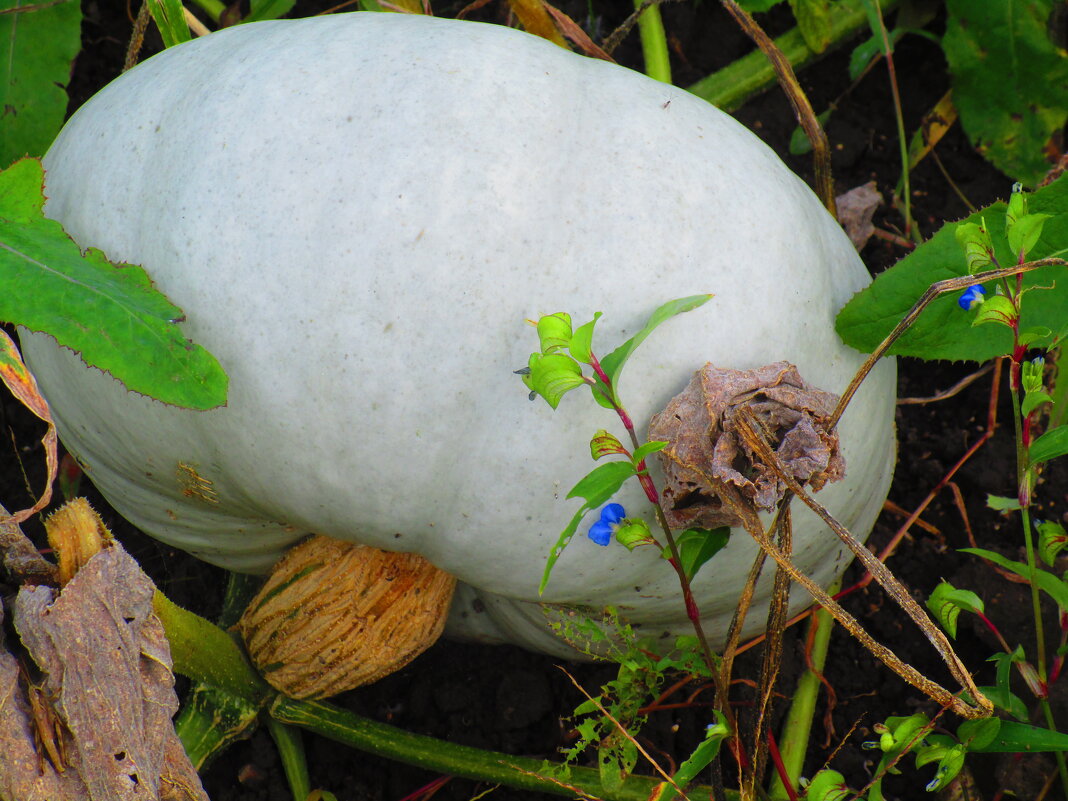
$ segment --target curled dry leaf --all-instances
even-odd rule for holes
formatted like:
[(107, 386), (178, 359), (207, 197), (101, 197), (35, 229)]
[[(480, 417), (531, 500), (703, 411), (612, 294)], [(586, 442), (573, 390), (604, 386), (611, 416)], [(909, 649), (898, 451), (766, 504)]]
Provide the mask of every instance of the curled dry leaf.
[(45, 586), (21, 588), (14, 606), (14, 622), (23, 644), (45, 676), (37, 699), (59, 722), (54, 726), (63, 765), (37, 759), (27, 697), (14, 675), (14, 658), (0, 651), (0, 754), (0, 796), (24, 801), (117, 800), (208, 801), (175, 733), (171, 719), (177, 708), (169, 649), (161, 624), (152, 612), (153, 585), (130, 556), (116, 543), (93, 556), (61, 592)]
[(872, 181), (852, 189), (837, 197), (838, 220), (858, 252), (862, 250), (874, 231), (873, 216), (875, 211), (883, 203), (883, 198), (876, 188), (876, 183)]
[(773, 471), (757, 461), (735, 432), (734, 420), (739, 408), (746, 405), (755, 414), (781, 461), (801, 483), (807, 482), (814, 491), (845, 476), (845, 467), (836, 431), (827, 429), (826, 420), (835, 408), (837, 396), (807, 385), (792, 364), (777, 362), (754, 370), (740, 371), (707, 365), (697, 372), (685, 390), (670, 401), (666, 408), (651, 419), (648, 435), (650, 440), (665, 440), (672, 443), (659, 454), (667, 478), (662, 494), (667, 521), (672, 528), (737, 526), (742, 523), (716, 492), (716, 488), (729, 484), (761, 510), (772, 510), (785, 493), (786, 487)]

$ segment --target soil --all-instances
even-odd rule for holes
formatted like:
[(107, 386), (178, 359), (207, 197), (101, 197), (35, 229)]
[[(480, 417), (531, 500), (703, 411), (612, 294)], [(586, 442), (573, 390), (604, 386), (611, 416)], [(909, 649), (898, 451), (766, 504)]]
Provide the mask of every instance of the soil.
[[(555, 660), (514, 648), (440, 642), (399, 674), (334, 700), (362, 715), (451, 741), (509, 753), (551, 758), (573, 738), (568, 717), (582, 698)], [(1014, 495), (1014, 456), (1008, 403), (1002, 390), (996, 433), (935, 497), (889, 561), (890, 568), (922, 600), (942, 577), (979, 593), (987, 603), (987, 613), (1011, 639), (1031, 647), (1027, 590), (957, 549), (972, 543), (1016, 557), (1020, 540), (1017, 526), (985, 508), (986, 493)], [(858, 788), (869, 781), (877, 758), (860, 744), (873, 738), (872, 725), (888, 716), (940, 711), (838, 630), (834, 635), (825, 676), (837, 699), (832, 708), (822, 696), (805, 773), (811, 775), (828, 761)], [(801, 73), (801, 82), (818, 112), (834, 101), (838, 107), (828, 126), (838, 192), (873, 181), (888, 199), (901, 173), (887, 70), (879, 67), (850, 87), (847, 46)], [(915, 509), (986, 429), (992, 382), (989, 373), (947, 400), (898, 407), (899, 463), (888, 506), (871, 536), (871, 546), (880, 550), (902, 525), (905, 510)], [(469, 799), (491, 789), (495, 799), (533, 799), (534, 794), (451, 779), (349, 750), (325, 740), (305, 738), (313, 786), (329, 789), (344, 801), (418, 798)], [(981, 160), (957, 125), (936, 148), (943, 169), (930, 157), (912, 172), (913, 213), (925, 236), (967, 212), (957, 190), (979, 207), (1007, 194), (1012, 181)], [(715, 3), (670, 3), (663, 6), (677, 83), (685, 86), (749, 50), (749, 43)], [(82, 488), (151, 577), (175, 600), (211, 617), (218, 611), (225, 574), (144, 536), (120, 519), (83, 479)], [(265, 731), (230, 750), (204, 774), (206, 790), (215, 801), (289, 798), (278, 758)], [(117, 3), (85, 2), (84, 47), (70, 85), (72, 110), (119, 72), (131, 24)], [(7, 396), (0, 405), (7, 442), (0, 463), (0, 500), (10, 508), (26, 507), (43, 482), (42, 427)], [(849, 596), (844, 603), (874, 636), (928, 676), (953, 687), (935, 652), (882, 591), (870, 586)], [(906, 128), (910, 133), (949, 87), (941, 49), (926, 39), (912, 35), (902, 40), (895, 54)], [(652, 713), (641, 741), (666, 764), (689, 753), (710, 719), (705, 693), (689, 704), (693, 686), (666, 700), (677, 705)], [(773, 90), (747, 103), (736, 116), (776, 150), (791, 168), (811, 182), (811, 158), (786, 152), (796, 122), (780, 90)], [(1052, 769), (1050, 760), (1027, 762), (1011, 758), (970, 760), (980, 798), (993, 798), (1000, 788), (1032, 799)], [(976, 371), (976, 364), (900, 362), (900, 398), (932, 397)], [(985, 630), (964, 617), (956, 646), (981, 683), (993, 684), (993, 667), (985, 660), (999, 648)], [(1062, 520), (1068, 491), (1065, 469), (1055, 465), (1046, 471), (1038, 490), (1041, 516)], [(600, 38), (627, 15), (630, 5), (615, 3), (588, 20), (585, 2), (561, 6)], [(789, 696), (803, 662), (803, 627), (794, 627), (787, 636), (780, 693)], [(887, 799), (919, 798), (932, 772), (908, 769), (884, 783)], [(876, 273), (907, 253), (892, 237), (875, 238), (862, 251), (866, 263)], [(614, 674), (610, 665), (567, 665), (567, 670), (591, 692)], [(901, 234), (902, 216), (884, 204), (874, 219), (881, 231)], [(641, 68), (637, 35), (630, 35), (616, 54), (622, 63)], [(739, 661), (736, 676), (756, 678), (760, 664), (752, 651)], [(789, 12), (779, 8), (764, 19), (773, 35), (789, 25)], [(492, 4), (479, 11), (482, 19), (501, 21), (504, 5)], [(734, 696), (740, 709), (749, 704), (753, 689), (739, 684)], [(862, 578), (855, 565), (846, 576), (845, 587)], [(454, 16), (459, 5), (435, 8), (440, 16)], [(143, 55), (160, 47), (150, 31)], [(36, 520), (26, 530), (42, 541)], [(315, 6), (299, 2), (298, 11), (311, 14)], [(928, 29), (940, 33), (937, 17)], [(1054, 713), (1068, 720), (1063, 706)]]

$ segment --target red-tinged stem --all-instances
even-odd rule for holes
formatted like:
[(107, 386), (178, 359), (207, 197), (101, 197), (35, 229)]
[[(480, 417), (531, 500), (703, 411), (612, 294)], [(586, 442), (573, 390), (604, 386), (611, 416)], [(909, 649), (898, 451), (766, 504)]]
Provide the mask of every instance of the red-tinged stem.
[(799, 797), (792, 785), (792, 781), (784, 764), (773, 733), (769, 730), (767, 734), (768, 750), (770, 756), (781, 783), (787, 794), (790, 801), (799, 801)]
[(976, 611), (975, 613), (980, 620), (984, 623), (991, 632), (998, 640), (1003, 649), (1008, 653), (1011, 654), (1012, 650), (996, 626), (984, 613)]

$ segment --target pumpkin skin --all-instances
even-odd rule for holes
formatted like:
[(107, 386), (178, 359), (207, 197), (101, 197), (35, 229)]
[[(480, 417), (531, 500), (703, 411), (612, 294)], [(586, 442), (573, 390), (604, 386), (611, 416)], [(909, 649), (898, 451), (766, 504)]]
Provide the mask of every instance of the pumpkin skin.
[[(575, 655), (548, 631), (538, 602), (619, 607), (640, 630), (654, 635), (690, 631), (673, 570), (650, 549), (601, 548), (580, 534), (563, 554), (543, 597), (536, 592), (546, 556), (578, 504), (564, 495), (593, 466), (586, 443), (598, 427), (624, 434), (614, 415), (575, 391), (553, 412), (541, 399), (532, 404), (516, 374), (538, 342), (524, 319), (567, 310), (579, 325), (603, 309), (593, 347), (603, 354), (635, 332), (661, 302), (706, 291), (711, 302), (660, 327), (623, 370), (620, 392), (640, 430), (706, 361), (743, 370), (785, 358), (818, 387), (839, 393), (862, 360), (833, 333), (833, 314), (870, 279), (851, 244), (810, 191), (750, 132), (705, 102), (679, 89), (503, 27), (398, 14), (352, 14), (241, 25), (168, 50), (118, 78), (75, 114), (45, 157), (47, 210), (80, 243), (102, 248), (111, 259), (144, 264), (160, 289), (186, 311), (188, 336), (213, 352), (231, 377), (228, 407), (207, 412), (183, 411), (134, 394), (41, 334), (24, 334), (24, 353), (51, 405), (63, 440), (116, 510), (151, 535), (215, 564), (240, 571), (265, 572), (288, 545), (312, 532), (422, 556), (461, 580), (449, 627), (456, 634)], [(893, 464), (894, 365), (876, 368), (840, 424), (848, 477), (818, 496), (859, 537), (866, 536), (887, 492)], [(740, 530), (694, 582), (695, 596), (712, 640), (721, 639), (756, 547)], [(826, 584), (849, 563), (836, 539), (806, 509), (794, 504), (797, 563)], [(653, 518), (636, 481), (616, 496), (631, 514)], [(756, 600), (767, 602), (770, 569)], [(755, 610), (747, 630), (763, 625)]]

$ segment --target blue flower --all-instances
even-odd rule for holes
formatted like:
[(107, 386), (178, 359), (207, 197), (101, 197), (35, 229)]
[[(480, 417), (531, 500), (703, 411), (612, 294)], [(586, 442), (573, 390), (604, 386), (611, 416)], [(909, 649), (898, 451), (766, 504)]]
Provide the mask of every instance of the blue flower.
[(625, 516), (625, 511), (623, 506), (617, 503), (611, 503), (602, 508), (599, 520), (590, 527), (588, 535), (593, 542), (602, 546), (607, 546), (611, 540), (614, 533)]
[(974, 285), (963, 292), (959, 298), (958, 303), (962, 309), (969, 311), (984, 302), (985, 289), (980, 285)]

